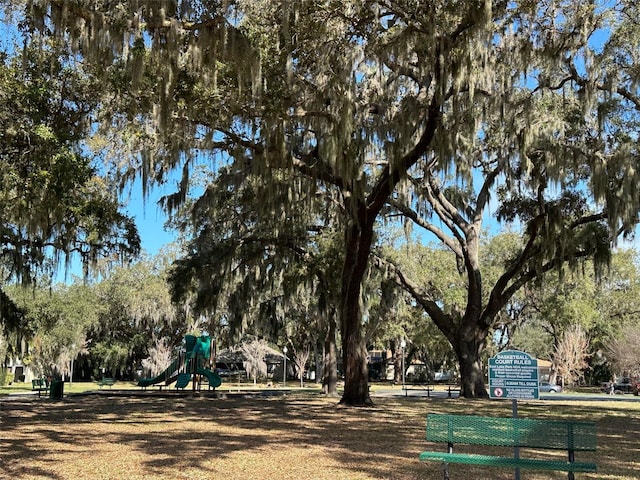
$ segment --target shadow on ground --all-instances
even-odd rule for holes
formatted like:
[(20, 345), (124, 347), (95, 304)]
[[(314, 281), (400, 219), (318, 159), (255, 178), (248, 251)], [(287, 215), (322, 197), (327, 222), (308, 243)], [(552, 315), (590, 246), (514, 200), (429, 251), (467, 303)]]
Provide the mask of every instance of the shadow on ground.
[[(336, 399), (305, 395), (258, 397), (251, 396), (167, 395), (122, 396), (115, 393), (89, 396), (70, 396), (61, 401), (29, 399), (0, 402), (1, 429), (0, 460), (10, 478), (45, 478), (56, 479), (79, 478), (182, 478), (267, 479), (442, 479), (440, 465), (420, 463), (416, 458), (422, 450), (445, 448), (429, 444), (423, 439), (426, 412), (466, 413), (510, 416), (510, 407), (505, 402), (425, 399), (378, 399), (374, 407), (357, 409), (338, 406)], [(583, 474), (580, 478), (637, 478), (637, 465), (633, 465), (639, 432), (638, 422), (630, 422), (624, 409), (604, 409), (600, 406), (547, 405), (540, 401), (520, 406), (520, 416), (589, 419), (598, 422), (599, 449), (597, 453), (581, 460), (595, 460), (608, 476)], [(451, 466), (452, 478), (513, 478), (513, 472)], [(566, 478), (566, 474), (526, 472), (526, 479)]]

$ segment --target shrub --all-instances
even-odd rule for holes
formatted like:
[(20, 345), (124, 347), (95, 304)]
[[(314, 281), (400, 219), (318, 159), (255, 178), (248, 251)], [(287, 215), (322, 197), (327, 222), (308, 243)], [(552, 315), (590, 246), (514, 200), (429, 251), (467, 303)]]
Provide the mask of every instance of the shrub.
[(4, 386), (8, 385), (11, 381), (13, 376), (11, 372), (8, 369), (4, 368), (0, 368), (0, 386)]

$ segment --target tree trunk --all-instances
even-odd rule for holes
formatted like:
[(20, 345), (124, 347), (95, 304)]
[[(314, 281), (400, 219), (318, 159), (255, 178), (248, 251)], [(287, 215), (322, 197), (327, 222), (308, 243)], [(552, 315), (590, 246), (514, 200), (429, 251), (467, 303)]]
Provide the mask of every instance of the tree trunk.
[(394, 373), (394, 384), (402, 384), (402, 371), (403, 367), (402, 356), (402, 350), (399, 346), (400, 342), (393, 342), (392, 347), (393, 351)]
[(336, 337), (336, 313), (333, 308), (329, 315), (329, 326), (324, 346), (324, 359), (322, 373), (322, 390), (324, 394), (331, 396), (337, 396), (337, 360)]
[(340, 403), (352, 406), (368, 406), (372, 404), (369, 393), (368, 386), (368, 377), (367, 354), (363, 341), (353, 341), (347, 342), (344, 346), (345, 352), (344, 356), (345, 368), (345, 384), (343, 396)]
[(460, 396), (467, 398), (488, 398), (482, 360), (482, 354), (486, 345), (487, 337), (489, 330), (487, 319), (482, 319), (483, 312), (482, 287), (482, 276), (480, 272), (479, 257), (479, 226), (468, 229), (466, 234), (465, 263), (468, 279), (467, 305), (465, 314), (454, 335), (457, 341), (454, 347), (459, 362), (461, 382)]
[[(364, 406), (372, 404), (369, 393), (367, 355), (366, 345), (362, 330), (360, 305), (362, 282), (367, 268), (373, 233), (372, 226), (360, 227), (365, 224), (363, 217), (359, 222), (355, 222), (348, 228), (345, 238), (345, 262), (343, 267), (340, 317), (342, 330), (343, 350), (343, 358), (345, 374), (345, 381), (344, 392), (340, 403), (353, 406)], [(361, 216), (366, 218), (366, 211), (362, 205)]]
[(459, 362), (461, 385), (460, 396), (467, 398), (487, 398), (488, 394), (485, 383), (483, 365), (481, 356), (484, 349), (487, 332), (482, 332), (480, 328), (476, 326), (475, 328), (460, 332), (456, 343), (455, 350)]
[(313, 373), (314, 377), (313, 379), (316, 384), (322, 383), (322, 375), (323, 363), (324, 359), (320, 357), (319, 348), (320, 345), (318, 341), (314, 341), (313, 346)]

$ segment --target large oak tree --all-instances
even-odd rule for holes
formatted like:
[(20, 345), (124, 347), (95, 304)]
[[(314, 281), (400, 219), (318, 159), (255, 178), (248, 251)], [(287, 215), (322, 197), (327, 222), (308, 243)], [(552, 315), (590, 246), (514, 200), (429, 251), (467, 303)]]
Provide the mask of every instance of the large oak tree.
[[(490, 330), (496, 326), (499, 313), (520, 289), (547, 272), (577, 266), (581, 260), (591, 259), (598, 276), (609, 260), (610, 250), (620, 235), (631, 234), (638, 220), (638, 113), (640, 93), (637, 87), (637, 27), (627, 20), (637, 14), (637, 6), (620, 2), (611, 10), (597, 4), (579, 5), (560, 3), (537, 5), (531, 16), (516, 15), (522, 20), (512, 27), (519, 33), (496, 49), (494, 69), (505, 69), (522, 77), (499, 96), (500, 106), (491, 114), (488, 105), (495, 101), (496, 88), (488, 88), (465, 114), (483, 121), (472, 138), (458, 137), (453, 158), (434, 155), (420, 169), (407, 172), (405, 194), (391, 200), (392, 205), (416, 225), (433, 235), (454, 255), (467, 286), (467, 298), (463, 308), (448, 310), (430, 294), (426, 285), (417, 285), (396, 270), (396, 278), (414, 297), (449, 340), (458, 355), (464, 396), (485, 395), (481, 358)], [(523, 226), (520, 245), (510, 258), (505, 259), (502, 274), (488, 283), (480, 261), (481, 240), (491, 209), (496, 221)], [(521, 48), (528, 41), (532, 49), (528, 58), (514, 56), (513, 49)], [(518, 65), (525, 67), (519, 74)]]
[[(280, 172), (290, 176), (290, 209), (305, 208), (297, 199), (310, 193), (296, 178), (314, 179), (312, 189), (337, 208), (345, 238), (339, 309), (345, 368), (344, 403), (356, 405), (368, 403), (366, 348), (362, 332), (362, 287), (374, 243), (376, 223), (390, 206), (441, 240), (457, 258), (459, 271), (467, 281), (467, 303), (461, 311), (445, 312), (416, 286), (401, 280), (454, 346), (460, 363), (464, 396), (486, 396), (480, 358), (494, 317), (516, 291), (541, 273), (587, 257), (606, 262), (608, 248), (619, 234), (631, 232), (638, 218), (637, 178), (637, 27), (627, 19), (638, 18), (634, 2), (431, 2), (426, 6), (412, 0), (182, 2), (178, 1), (73, 2), (31, 1), (28, 13), (36, 26), (49, 25), (89, 60), (102, 64), (114, 88), (110, 126), (116, 120), (122, 148), (146, 151), (130, 171), (140, 172), (146, 181), (165, 180), (166, 172), (183, 165), (185, 188), (192, 165), (206, 156), (228, 164), (241, 183), (250, 173), (262, 176), (265, 186)], [(492, 199), (498, 200), (498, 219), (522, 224), (525, 243), (487, 294), (478, 260), (482, 222)], [(262, 201), (264, 217), (275, 212), (268, 196)], [(176, 205), (186, 197), (184, 187), (171, 203)]]

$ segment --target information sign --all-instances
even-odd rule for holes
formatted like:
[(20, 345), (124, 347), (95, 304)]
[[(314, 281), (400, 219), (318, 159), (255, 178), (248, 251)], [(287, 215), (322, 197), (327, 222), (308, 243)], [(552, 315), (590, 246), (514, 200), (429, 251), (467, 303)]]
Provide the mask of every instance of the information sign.
[(500, 353), (489, 359), (489, 394), (490, 398), (501, 399), (539, 399), (538, 369), (537, 360), (526, 353), (521, 351), (509, 350)]

